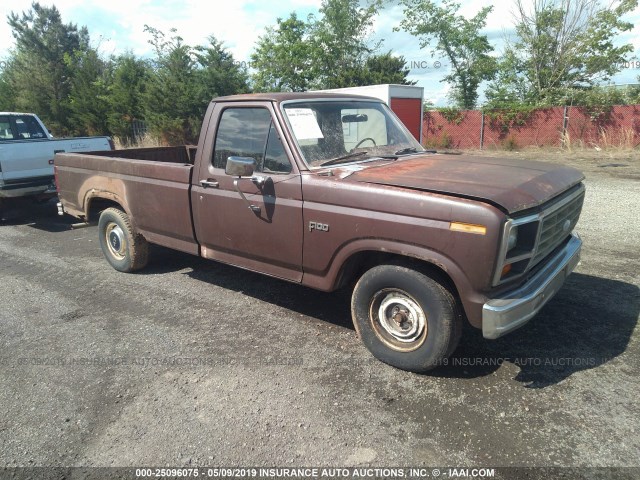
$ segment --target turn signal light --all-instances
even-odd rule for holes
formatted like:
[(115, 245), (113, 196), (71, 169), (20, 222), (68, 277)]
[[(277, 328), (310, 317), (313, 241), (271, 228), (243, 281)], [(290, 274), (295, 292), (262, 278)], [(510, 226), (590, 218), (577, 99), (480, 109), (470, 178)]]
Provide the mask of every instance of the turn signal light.
[(450, 222), (450, 230), (453, 231), (463, 232), (484, 235), (486, 234), (486, 227), (482, 225), (478, 225), (458, 222)]
[(512, 264), (505, 264), (502, 269), (501, 278), (503, 278), (510, 272), (512, 268)]

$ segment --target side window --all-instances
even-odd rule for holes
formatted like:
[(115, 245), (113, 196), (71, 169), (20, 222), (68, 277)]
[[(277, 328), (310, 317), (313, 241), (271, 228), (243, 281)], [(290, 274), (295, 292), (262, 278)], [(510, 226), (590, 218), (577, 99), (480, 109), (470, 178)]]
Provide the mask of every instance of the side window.
[(14, 139), (10, 123), (8, 116), (0, 117), (0, 140), (12, 140)]
[(30, 116), (24, 116), (22, 117), (16, 117), (16, 128), (18, 132), (18, 137), (22, 139), (28, 139), (47, 138), (44, 132), (40, 126), (34, 118)]
[(256, 168), (263, 164), (265, 148), (271, 122), (271, 116), (268, 110), (261, 108), (228, 108), (223, 111), (219, 122), (212, 162), (214, 167), (224, 169), (229, 156), (249, 157), (255, 159)]
[(266, 173), (291, 173), (292, 170), (290, 161), (285, 151), (282, 143), (278, 135), (273, 122), (271, 122), (267, 143), (264, 162), (262, 171)]

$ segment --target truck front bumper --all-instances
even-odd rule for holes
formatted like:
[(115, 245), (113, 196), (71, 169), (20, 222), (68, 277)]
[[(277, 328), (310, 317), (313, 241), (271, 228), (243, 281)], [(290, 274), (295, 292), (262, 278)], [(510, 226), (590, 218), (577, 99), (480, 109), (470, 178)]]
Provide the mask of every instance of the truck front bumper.
[(557, 292), (563, 284), (567, 276), (572, 272), (579, 262), (582, 242), (578, 236), (573, 234), (567, 244), (548, 261), (545, 266), (527, 281), (523, 286), (502, 295), (498, 298), (488, 300), (483, 306), (482, 319), (482, 326), (483, 336), (488, 339), (495, 339), (523, 325), (536, 315), (539, 311)]

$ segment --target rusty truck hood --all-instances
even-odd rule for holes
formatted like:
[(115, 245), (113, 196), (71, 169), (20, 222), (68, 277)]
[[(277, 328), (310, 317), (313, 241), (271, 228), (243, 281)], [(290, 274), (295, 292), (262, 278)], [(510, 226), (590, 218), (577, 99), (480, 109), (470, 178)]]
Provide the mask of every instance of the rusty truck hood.
[(574, 168), (547, 163), (514, 159), (495, 158), (461, 155), (436, 155), (414, 156), (400, 159), (394, 162), (368, 167), (349, 175), (349, 180), (376, 184), (409, 188), (482, 200), (500, 206), (509, 213), (525, 210), (539, 205), (584, 180), (583, 174)]

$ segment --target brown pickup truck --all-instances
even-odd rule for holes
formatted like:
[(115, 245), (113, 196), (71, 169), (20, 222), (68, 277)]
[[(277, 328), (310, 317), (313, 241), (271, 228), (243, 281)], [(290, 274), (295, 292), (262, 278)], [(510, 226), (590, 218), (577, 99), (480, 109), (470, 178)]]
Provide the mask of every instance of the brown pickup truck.
[(572, 232), (578, 220), (584, 199), (583, 175), (575, 169), (543, 163), (426, 152), (384, 103), (374, 98), (334, 94), (298, 93), (241, 95), (214, 99), (207, 110), (197, 147), (173, 147), (55, 155), (55, 170), (60, 199), (59, 210), (89, 222), (98, 220), (99, 240), (105, 256), (114, 269), (127, 273), (146, 266), (148, 241), (326, 291), (353, 285), (352, 316), (357, 332), (368, 349), (379, 359), (403, 370), (424, 371), (439, 365), (456, 348), (465, 319), (492, 340), (528, 322), (558, 290), (579, 261), (581, 240)]

